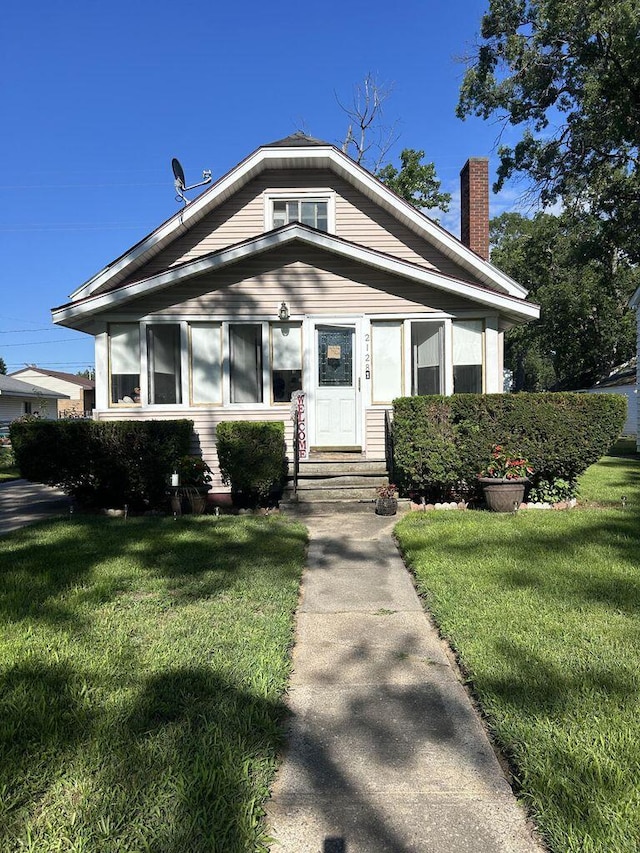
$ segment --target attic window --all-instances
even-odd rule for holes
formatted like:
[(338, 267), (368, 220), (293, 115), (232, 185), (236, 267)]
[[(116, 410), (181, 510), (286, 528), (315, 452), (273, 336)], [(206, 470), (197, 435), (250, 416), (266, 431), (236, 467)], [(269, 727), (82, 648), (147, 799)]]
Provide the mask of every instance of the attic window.
[(298, 222), (324, 232), (329, 232), (329, 203), (328, 199), (306, 198), (272, 198), (271, 203), (271, 228), (277, 228), (293, 222)]

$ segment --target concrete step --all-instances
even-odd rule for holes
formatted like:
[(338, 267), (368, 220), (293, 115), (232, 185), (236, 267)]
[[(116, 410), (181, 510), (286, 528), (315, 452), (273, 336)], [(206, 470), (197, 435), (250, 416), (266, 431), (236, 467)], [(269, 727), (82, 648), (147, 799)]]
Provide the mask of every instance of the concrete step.
[(293, 500), (297, 499), (298, 502), (354, 501), (375, 501), (377, 494), (376, 488), (356, 487), (347, 487), (343, 488), (318, 488), (298, 489), (296, 498), (293, 497), (293, 492), (285, 493), (283, 500), (287, 501), (287, 494)]
[[(353, 462), (343, 461), (339, 462), (333, 461), (313, 461), (301, 460), (299, 464), (299, 476), (314, 476), (325, 477), (337, 474), (343, 474), (372, 475), (385, 476), (387, 472), (385, 461), (365, 461)], [(293, 465), (289, 465), (289, 471), (291, 475), (293, 472)]]
[(310, 478), (298, 476), (298, 490), (319, 489), (327, 488), (336, 489), (352, 488), (353, 487), (375, 489), (388, 483), (388, 478), (385, 476), (368, 476), (338, 475), (325, 478), (314, 477)]

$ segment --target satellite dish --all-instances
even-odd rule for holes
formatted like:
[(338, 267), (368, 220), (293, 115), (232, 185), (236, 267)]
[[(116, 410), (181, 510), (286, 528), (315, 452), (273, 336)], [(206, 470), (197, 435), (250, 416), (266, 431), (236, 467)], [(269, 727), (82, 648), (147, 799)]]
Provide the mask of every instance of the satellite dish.
[(177, 158), (173, 158), (171, 163), (174, 176), (174, 184), (176, 192), (176, 201), (182, 201), (186, 204), (188, 201), (184, 194), (185, 192), (205, 185), (211, 182), (211, 170), (203, 170), (202, 177), (202, 181), (190, 186), (186, 186), (185, 174), (181, 164)]

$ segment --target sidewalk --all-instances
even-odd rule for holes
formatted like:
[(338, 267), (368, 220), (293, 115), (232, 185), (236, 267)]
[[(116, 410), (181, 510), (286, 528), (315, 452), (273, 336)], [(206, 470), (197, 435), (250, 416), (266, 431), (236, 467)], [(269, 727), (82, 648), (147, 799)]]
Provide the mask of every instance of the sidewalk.
[(55, 515), (68, 514), (69, 498), (61, 491), (41, 484), (31, 483), (22, 479), (0, 483), (0, 535), (4, 534), (30, 523)]
[(310, 531), (310, 547), (298, 613), (294, 666), (288, 701), (291, 713), (287, 752), (267, 808), (274, 853), (541, 853), (542, 848), (535, 843), (475, 711), (422, 607), (390, 534), (397, 519), (376, 517), (371, 507), (364, 514), (334, 507), (322, 515), (303, 519)]

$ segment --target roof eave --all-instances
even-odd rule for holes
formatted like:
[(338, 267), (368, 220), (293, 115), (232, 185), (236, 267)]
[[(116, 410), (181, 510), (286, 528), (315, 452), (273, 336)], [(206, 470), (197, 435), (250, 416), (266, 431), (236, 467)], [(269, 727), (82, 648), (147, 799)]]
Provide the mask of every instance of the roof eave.
[(434, 245), (444, 254), (476, 276), (487, 285), (517, 298), (526, 298), (527, 290), (461, 243), (458, 239), (393, 192), (370, 173), (334, 146), (328, 144), (309, 147), (260, 147), (157, 229), (71, 294), (71, 301), (83, 299), (147, 262), (178, 236), (233, 194), (265, 169), (289, 168), (294, 164), (300, 168), (319, 168), (332, 166), (335, 172), (393, 214), (411, 230), (422, 235), (427, 234)]
[(52, 310), (53, 323), (72, 327), (103, 311), (147, 294), (157, 292), (187, 279), (213, 271), (293, 241), (298, 240), (379, 269), (457, 294), (501, 311), (516, 323), (539, 318), (539, 307), (521, 299), (449, 277), (437, 271), (429, 270), (315, 230), (296, 223), (218, 251), (157, 274), (145, 280), (129, 284), (120, 289), (85, 298), (81, 304), (72, 302)]

